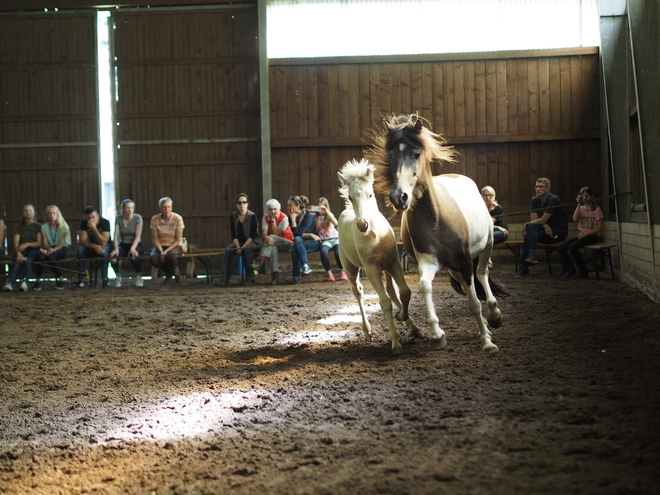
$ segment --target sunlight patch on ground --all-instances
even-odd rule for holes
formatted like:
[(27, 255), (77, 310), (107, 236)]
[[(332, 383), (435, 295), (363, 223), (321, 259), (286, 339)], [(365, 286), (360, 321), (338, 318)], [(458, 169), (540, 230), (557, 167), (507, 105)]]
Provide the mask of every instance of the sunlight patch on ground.
[(281, 339), (278, 342), (279, 345), (286, 345), (306, 343), (320, 343), (336, 341), (341, 341), (354, 340), (358, 335), (358, 331), (361, 336), (361, 334), (361, 325), (354, 330), (334, 331), (313, 331), (297, 332)]
[(206, 392), (187, 395), (176, 395), (166, 398), (162, 402), (141, 408), (145, 412), (138, 416), (126, 419), (121, 417), (121, 411), (117, 415), (118, 419), (124, 419), (123, 424), (109, 431), (104, 441), (172, 440), (187, 437), (202, 436), (212, 432), (217, 432), (230, 424), (237, 414), (248, 408), (253, 407), (261, 402), (260, 396), (265, 393), (262, 389), (248, 391), (234, 391), (216, 395)]
[[(279, 345), (286, 345), (306, 343), (320, 343), (332, 341), (342, 341), (351, 340), (362, 334), (362, 329), (361, 325), (362, 321), (358, 304), (341, 306), (336, 310), (336, 314), (320, 319), (315, 323), (326, 326), (342, 324), (354, 324), (359, 325), (353, 330), (334, 331), (318, 330), (312, 330), (290, 334), (278, 341)], [(368, 300), (378, 299), (378, 295), (373, 293), (364, 295), (366, 313), (371, 313), (380, 309), (379, 303), (367, 303)]]

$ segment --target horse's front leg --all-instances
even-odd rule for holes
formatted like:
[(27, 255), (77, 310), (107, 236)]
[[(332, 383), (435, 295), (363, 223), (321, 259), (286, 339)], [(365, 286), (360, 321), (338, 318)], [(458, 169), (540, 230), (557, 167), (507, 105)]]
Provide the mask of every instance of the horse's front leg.
[(439, 326), (439, 320), (435, 311), (432, 295), (432, 283), (435, 276), (441, 268), (436, 256), (426, 254), (416, 253), (416, 258), (418, 261), (418, 267), (420, 274), (420, 278), (418, 283), (418, 287), (425, 301), (430, 329), (431, 349), (441, 349), (447, 346), (445, 333)]
[(470, 277), (469, 284), (461, 276), (459, 272), (454, 271), (450, 271), (450, 273), (455, 279), (460, 281), (463, 290), (468, 298), (468, 308), (474, 317), (477, 323), (480, 338), (483, 344), (483, 350), (489, 352), (494, 352), (498, 351), (498, 347), (492, 343), (491, 338), (492, 334), (488, 329), (482, 313), (482, 305), (478, 298), (475, 290), (473, 277)]
[(392, 302), (383, 284), (382, 273), (378, 267), (370, 266), (363, 267), (372, 286), (379, 296), (379, 303), (386, 319), (389, 330), (389, 336), (391, 341), (392, 347), (391, 351), (393, 355), (399, 355), (402, 351), (402, 347), (400, 343), (394, 320), (392, 308), (393, 307)]
[(362, 319), (362, 329), (366, 339), (371, 341), (371, 330), (367, 315), (364, 306), (364, 300), (363, 296), (364, 290), (359, 278), (359, 267), (346, 263), (344, 267), (344, 270), (351, 285), (352, 291), (354, 296), (357, 300)]

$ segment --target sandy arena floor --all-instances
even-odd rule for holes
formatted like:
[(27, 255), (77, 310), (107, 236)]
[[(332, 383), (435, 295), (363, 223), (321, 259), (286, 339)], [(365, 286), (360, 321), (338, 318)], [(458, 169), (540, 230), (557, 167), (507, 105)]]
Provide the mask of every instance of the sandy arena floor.
[(129, 280), (122, 288), (53, 291), (51, 282), (39, 293), (2, 293), (0, 306), (0, 494), (96, 493), (177, 494), (594, 494), (653, 494), (660, 488), (660, 306), (610, 278), (562, 281), (539, 272), (528, 279), (517, 279), (506, 269), (494, 271), (513, 295), (501, 301), (505, 324), (492, 335), (501, 352), (484, 354), (464, 298), (451, 291), (446, 274), (435, 279), (435, 298), (441, 323), (449, 338), (446, 350), (430, 351), (425, 311), (413, 274), (407, 276), (414, 293), (410, 312), (426, 336), (414, 341), (400, 323), (404, 352), (391, 358), (385, 323), (374, 294), (366, 282), (374, 340), (366, 343), (362, 336), (355, 302), (347, 282), (324, 283), (317, 271), (297, 286), (270, 287), (262, 275), (256, 287), (209, 288), (202, 279), (164, 286), (156, 282), (137, 290)]

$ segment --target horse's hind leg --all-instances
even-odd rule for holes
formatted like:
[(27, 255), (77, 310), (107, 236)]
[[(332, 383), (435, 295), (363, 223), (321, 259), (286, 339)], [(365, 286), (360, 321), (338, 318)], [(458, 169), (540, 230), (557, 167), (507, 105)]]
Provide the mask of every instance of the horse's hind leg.
[[(411, 295), (411, 291), (406, 282), (398, 261), (395, 261), (396, 265), (393, 265), (393, 276), (386, 272), (386, 290), (391, 299), (399, 309), (395, 316), (397, 320), (404, 322), (410, 331), (413, 337), (421, 337), (421, 332), (408, 312)], [(395, 278), (396, 285), (392, 282)]]
[(362, 319), (362, 329), (366, 339), (371, 341), (371, 330), (367, 315), (364, 306), (364, 300), (363, 296), (364, 290), (359, 278), (359, 267), (349, 264), (345, 264), (344, 269), (348, 279), (351, 284), (352, 291), (354, 296), (357, 300)]
[(496, 299), (491, 289), (489, 281), (489, 275), (487, 265), (487, 261), (490, 256), (490, 250), (486, 249), (480, 254), (476, 274), (479, 281), (483, 287), (486, 295), (486, 301), (487, 305), (486, 318), (491, 328), (499, 328), (502, 324), (503, 318)]
[[(399, 340), (393, 316), (392, 306), (392, 302), (383, 284), (381, 271), (378, 267), (365, 266), (364, 268), (368, 278), (372, 286), (379, 296), (379, 302), (386, 319), (389, 330), (389, 335), (392, 345), (392, 355), (399, 355), (402, 351), (402, 347)], [(389, 283), (391, 287), (391, 279)]]
[(477, 296), (474, 284), (474, 280), (470, 280), (472, 282), (469, 286), (457, 271), (450, 271), (451, 276), (457, 280), (459, 280), (464, 291), (468, 298), (468, 308), (476, 320), (479, 331), (480, 339), (483, 344), (483, 351), (494, 352), (498, 351), (498, 347), (491, 342), (491, 333), (487, 326), (482, 313), (482, 306)]

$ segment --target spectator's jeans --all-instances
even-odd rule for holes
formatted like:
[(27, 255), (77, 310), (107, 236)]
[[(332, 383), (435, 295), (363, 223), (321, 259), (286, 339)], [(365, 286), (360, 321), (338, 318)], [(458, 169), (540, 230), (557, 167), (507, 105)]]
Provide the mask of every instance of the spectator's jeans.
[(493, 236), (494, 238), (494, 245), (501, 243), (507, 240), (508, 239), (508, 235), (504, 234), (505, 233), (500, 230), (494, 230)]
[(523, 247), (521, 259), (521, 262), (524, 263), (529, 254), (535, 254), (536, 247), (538, 243), (550, 244), (563, 241), (566, 237), (566, 233), (553, 232), (553, 236), (548, 236), (545, 232), (543, 225), (532, 223), (527, 223), (525, 232), (523, 238)]
[(596, 235), (589, 235), (579, 239), (576, 237), (564, 241), (558, 249), (564, 271), (565, 272), (571, 272), (575, 271), (575, 269), (568, 252), (574, 259), (579, 271), (586, 271), (586, 265), (579, 251), (579, 249), (587, 245), (595, 243), (599, 241), (599, 237)]
[(320, 241), (316, 241), (312, 239), (305, 240), (301, 237), (295, 237), (291, 253), (292, 257), (292, 276), (295, 278), (300, 278), (302, 266), (309, 264), (307, 254), (310, 253), (319, 251), (321, 246)]
[[(33, 262), (37, 260), (41, 254), (40, 248), (32, 247), (28, 247), (20, 253), (26, 258), (23, 260), (15, 260), (8, 278), (7, 283), (11, 284), (16, 282), (21, 269), (23, 269), (23, 281), (27, 283), (30, 278), (31, 278), (33, 266)], [(42, 267), (38, 272), (38, 277), (40, 277), (43, 270)]]
[[(68, 247), (63, 247), (58, 250), (54, 251), (49, 255), (47, 256), (43, 254), (39, 257), (39, 261), (46, 263), (51, 267), (54, 273), (57, 278), (61, 278), (62, 274), (61, 263), (58, 262), (67, 256)], [(39, 277), (39, 273), (40, 271), (38, 266), (37, 272)]]
[(99, 258), (103, 260), (101, 264), (101, 274), (103, 282), (107, 280), (109, 256), (113, 249), (113, 245), (109, 242), (103, 246), (103, 254), (99, 255), (93, 248), (82, 246), (78, 247), (76, 256), (78, 260), (77, 264), (79, 275), (81, 278), (87, 276), (87, 258)]
[(339, 269), (343, 268), (340, 258), (339, 253), (339, 244), (335, 243), (332, 247), (326, 243), (323, 243), (321, 249), (320, 255), (323, 266), (326, 271), (331, 271), (331, 264), (329, 260), (329, 252), (330, 250), (334, 251), (335, 255), (336, 262)]
[[(137, 275), (140, 275), (142, 270), (140, 259), (136, 257), (130, 257), (128, 259), (135, 271)], [(130, 244), (119, 244), (118, 248), (119, 252), (118, 257), (123, 258), (127, 257), (131, 247), (132, 243)], [(144, 248), (142, 242), (139, 242), (136, 248), (139, 256), (144, 255)], [(113, 268), (119, 277), (119, 268), (117, 260), (113, 258)]]

